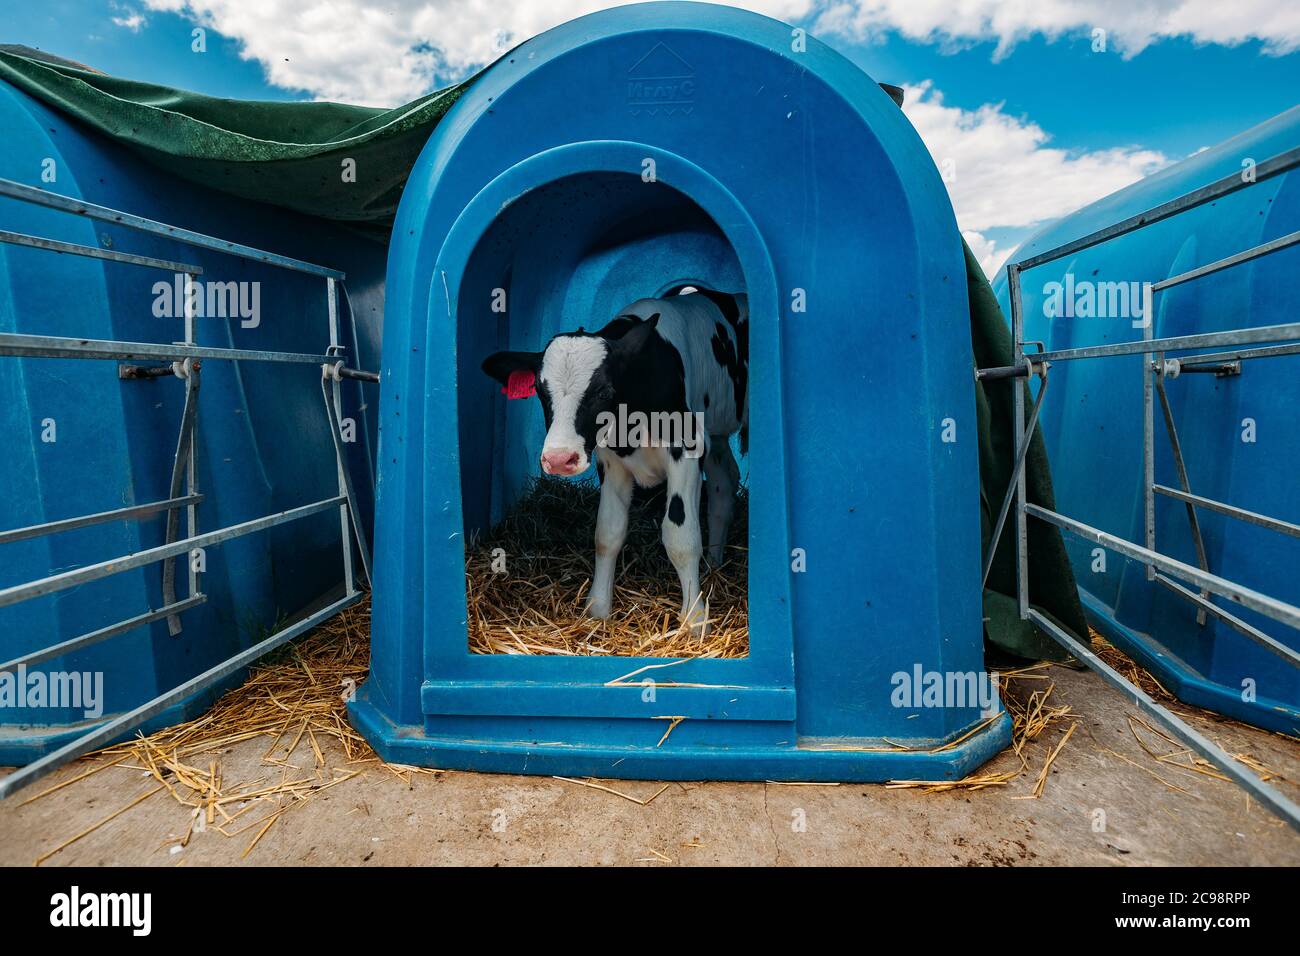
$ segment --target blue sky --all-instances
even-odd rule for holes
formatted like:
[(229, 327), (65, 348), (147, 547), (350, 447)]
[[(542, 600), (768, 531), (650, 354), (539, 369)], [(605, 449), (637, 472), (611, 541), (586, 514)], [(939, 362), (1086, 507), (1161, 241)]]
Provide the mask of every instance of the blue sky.
[[(740, 3), (806, 26), (878, 79), (912, 87), (908, 112), (937, 159), (952, 156), (956, 171), (949, 186), (961, 226), (990, 267), (1039, 224), (1293, 106), (1300, 97), (1300, 51), (1300, 21), (1294, 0), (1237, 0), (1230, 8), (1197, 0), (1152, 0), (1156, 14), (1116, 0), (1077, 0), (1068, 7), (1085, 13), (1028, 13), (988, 0), (973, 0), (961, 21), (937, 0), (758, 0)], [(605, 5), (597, 0), (498, 0), (490, 21), (471, 0), (47, 0), (33, 4), (7, 1), (2, 42), (29, 44), (122, 76), (228, 97), (284, 100), (325, 98), (393, 105), (465, 75), (504, 43), (515, 42), (565, 17)], [(1019, 176), (1053, 179), (1055, 193), (1029, 199), (1032, 210), (999, 211), (997, 182)], [(191, 30), (198, 24), (207, 28), (207, 52), (191, 52)], [(1107, 23), (1106, 51), (1095, 52), (1092, 30)], [(993, 165), (1006, 166), (1004, 176), (991, 175)]]

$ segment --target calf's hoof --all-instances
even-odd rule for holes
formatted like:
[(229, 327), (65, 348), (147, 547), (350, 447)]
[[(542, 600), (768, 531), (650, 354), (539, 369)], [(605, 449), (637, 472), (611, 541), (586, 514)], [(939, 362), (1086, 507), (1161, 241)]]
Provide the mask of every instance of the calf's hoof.
[(609, 617), (611, 610), (611, 602), (607, 600), (597, 600), (593, 599), (588, 601), (585, 608), (585, 612), (588, 617), (599, 620), (603, 620)]
[(684, 628), (688, 629), (692, 637), (703, 639), (707, 636), (710, 630), (710, 624), (708, 618), (707, 609), (698, 606), (681, 612), (681, 621)]

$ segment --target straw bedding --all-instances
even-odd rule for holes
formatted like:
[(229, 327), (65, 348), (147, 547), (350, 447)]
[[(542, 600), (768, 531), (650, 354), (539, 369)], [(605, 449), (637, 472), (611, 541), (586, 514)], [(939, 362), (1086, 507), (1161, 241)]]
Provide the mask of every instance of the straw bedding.
[(468, 543), (466, 563), (470, 651), (478, 654), (587, 655), (737, 658), (748, 654), (748, 495), (741, 489), (722, 565), (713, 569), (705, 558), (701, 563), (701, 589), (708, 603), (709, 633), (704, 638), (679, 623), (680, 584), (660, 540), (665, 501), (662, 492), (635, 496), (630, 510), (628, 535), (615, 577), (613, 611), (608, 621), (594, 621), (582, 612), (593, 571), (593, 540), (599, 493), (597, 485), (550, 478), (537, 478), (517, 507), (496, 527)]

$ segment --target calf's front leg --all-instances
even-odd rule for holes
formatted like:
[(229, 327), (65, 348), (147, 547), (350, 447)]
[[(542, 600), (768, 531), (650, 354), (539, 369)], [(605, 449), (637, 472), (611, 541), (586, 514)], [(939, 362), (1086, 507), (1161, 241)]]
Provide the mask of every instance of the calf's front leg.
[(609, 460), (602, 459), (603, 472), (595, 534), (595, 556), (593, 580), (586, 607), (589, 616), (599, 619), (607, 618), (611, 611), (613, 580), (616, 564), (627, 535), (628, 517), (633, 487), (633, 476), (613, 455)]
[(662, 539), (668, 556), (678, 573), (682, 591), (681, 616), (693, 630), (698, 630), (702, 637), (707, 631), (707, 611), (699, 585), (699, 567), (702, 551), (699, 519), (700, 477), (699, 460), (684, 455), (676, 460), (670, 460), (667, 470), (667, 504), (662, 527)]

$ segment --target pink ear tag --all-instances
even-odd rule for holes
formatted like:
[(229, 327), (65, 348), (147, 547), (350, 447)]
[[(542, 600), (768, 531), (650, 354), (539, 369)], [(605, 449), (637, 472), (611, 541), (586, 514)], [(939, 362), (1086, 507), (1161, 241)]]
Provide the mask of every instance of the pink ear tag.
[(531, 397), (536, 394), (535, 383), (535, 373), (530, 370), (514, 370), (509, 375), (507, 385), (500, 390), (506, 395), (508, 399), (522, 399)]

